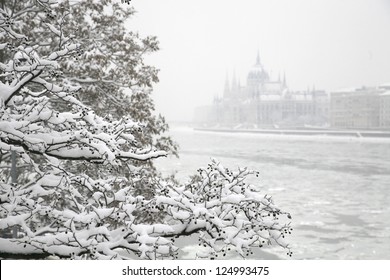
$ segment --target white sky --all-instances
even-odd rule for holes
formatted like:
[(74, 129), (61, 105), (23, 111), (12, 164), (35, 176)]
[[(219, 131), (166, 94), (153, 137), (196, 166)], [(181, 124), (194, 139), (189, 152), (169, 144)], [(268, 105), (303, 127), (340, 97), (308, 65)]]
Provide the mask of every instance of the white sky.
[(157, 109), (169, 120), (192, 120), (194, 106), (211, 104), (214, 95), (222, 95), (226, 73), (231, 77), (234, 69), (242, 84), (246, 84), (246, 74), (255, 61), (257, 51), (259, 49), (262, 63), (274, 78), (285, 71), (289, 88), (293, 90), (303, 90), (314, 85), (317, 89), (332, 90), (346, 87), (373, 86), (390, 82), (390, 0), (223, 0), (131, 0), (132, 4), (138, 12), (128, 25), (131, 30), (138, 31), (143, 35), (155, 35), (159, 38), (161, 50), (148, 58), (147, 62), (161, 69), (160, 76), (160, 83), (156, 85), (153, 94)]

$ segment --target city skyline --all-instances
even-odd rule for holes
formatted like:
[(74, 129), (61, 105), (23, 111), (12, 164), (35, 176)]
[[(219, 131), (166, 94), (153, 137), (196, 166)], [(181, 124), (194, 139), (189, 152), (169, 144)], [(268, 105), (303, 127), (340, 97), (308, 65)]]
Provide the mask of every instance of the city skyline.
[(390, 82), (390, 39), (386, 35), (390, 29), (390, 3), (384, 0), (309, 1), (305, 0), (295, 1), (256, 1), (248, 0), (238, 3), (234, 1), (160, 1), (146, 0), (133, 2), (134, 7), (138, 12), (128, 24), (129, 30), (139, 31), (143, 35), (155, 35), (159, 38), (161, 50), (151, 55), (146, 61), (160, 69), (160, 83), (155, 85), (153, 95), (157, 110), (170, 120), (192, 120), (192, 111), (197, 106), (209, 104), (214, 96), (222, 94), (227, 70), (230, 74), (235, 70), (242, 83), (248, 70), (253, 64), (258, 49), (264, 65), (273, 77), (285, 73), (289, 87), (294, 90), (304, 90), (311, 86), (328, 91), (351, 87), (374, 86)]

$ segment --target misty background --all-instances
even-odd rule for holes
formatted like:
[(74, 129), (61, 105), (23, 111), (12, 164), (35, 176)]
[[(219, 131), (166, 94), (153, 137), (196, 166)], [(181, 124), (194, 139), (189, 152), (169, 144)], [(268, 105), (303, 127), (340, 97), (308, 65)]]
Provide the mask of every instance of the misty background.
[[(212, 104), (214, 97), (222, 95), (227, 74), (231, 80), (234, 73), (244, 87), (247, 73), (255, 63), (258, 50), (261, 62), (273, 80), (285, 75), (288, 89), (295, 91), (315, 88), (329, 92), (346, 88), (373, 87), (390, 84), (390, 1), (386, 0), (293, 0), (247, 0), (239, 1), (225, 0), (173, 1), (133, 0), (132, 4), (138, 12), (128, 24), (129, 30), (137, 30), (143, 35), (154, 35), (158, 37), (161, 50), (149, 56), (147, 62), (161, 69), (159, 76), (160, 82), (155, 85), (153, 95), (156, 105), (156, 111), (166, 117), (171, 124), (179, 121), (192, 122), (195, 107)], [(276, 205), (292, 213), (294, 232), (291, 241), (295, 259), (388, 259), (390, 255), (390, 199), (389, 138), (369, 138), (319, 136), (268, 135), (233, 133), (217, 133), (194, 130), (185, 126), (173, 125), (169, 134), (180, 144), (179, 158), (171, 157), (156, 160), (160, 171), (167, 175), (174, 173), (183, 183), (201, 166), (206, 166), (212, 157), (217, 159), (228, 168), (247, 167), (260, 171), (260, 180), (252, 182), (274, 198)], [(287, 258), (277, 247), (260, 251), (254, 258), (261, 259)], [(194, 240), (186, 240), (182, 253), (183, 258), (195, 258), (196, 246)]]
[(227, 72), (231, 78), (234, 71), (243, 85), (249, 69), (255, 62), (258, 49), (262, 63), (274, 78), (285, 73), (288, 87), (292, 90), (304, 90), (309, 87), (329, 91), (344, 88), (367, 86), (376, 86), (390, 82), (390, 7), (389, 0), (320, 0), (316, 1), (304, 0), (245, 0), (241, 1), (225, 0), (174, 1), (134, 0), (133, 5), (138, 12), (128, 24), (129, 30), (137, 30), (143, 35), (154, 35), (158, 37), (161, 50), (149, 56), (147, 62), (161, 69), (159, 76), (160, 80), (153, 93), (157, 111), (162, 113), (169, 121), (191, 121), (193, 117), (193, 109), (197, 106), (210, 104), (216, 95), (221, 96)]

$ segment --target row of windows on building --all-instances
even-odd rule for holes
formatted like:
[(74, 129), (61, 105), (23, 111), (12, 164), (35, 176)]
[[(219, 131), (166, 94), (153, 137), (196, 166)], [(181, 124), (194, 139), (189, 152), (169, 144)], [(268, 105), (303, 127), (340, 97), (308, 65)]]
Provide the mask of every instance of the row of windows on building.
[(381, 128), (390, 129), (390, 85), (388, 86), (384, 85), (376, 88), (370, 88), (364, 87), (357, 89), (340, 91), (331, 93), (330, 98), (330, 124), (332, 127), (351, 128), (359, 128), (372, 129)]
[(196, 120), (198, 123), (207, 123), (208, 125), (235, 126), (239, 125), (243, 126), (270, 127), (274, 126), (298, 127), (310, 125), (336, 128), (383, 129), (390, 129), (390, 85), (371, 88), (364, 87), (357, 89), (351, 89), (334, 92), (328, 94), (323, 91), (314, 91), (302, 93), (293, 93), (273, 98), (254, 98), (250, 99), (230, 98), (226, 98), (216, 99), (213, 105), (198, 108), (196, 112)]

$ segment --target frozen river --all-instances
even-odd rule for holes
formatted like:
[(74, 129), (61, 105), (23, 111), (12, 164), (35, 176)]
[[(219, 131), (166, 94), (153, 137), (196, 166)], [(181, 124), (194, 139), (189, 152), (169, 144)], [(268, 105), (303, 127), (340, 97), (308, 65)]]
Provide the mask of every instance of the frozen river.
[[(341, 137), (311, 136), (290, 136), (202, 132), (180, 127), (171, 129), (171, 135), (180, 145), (180, 158), (159, 159), (157, 165), (163, 173), (167, 174), (177, 171), (177, 177), (183, 181), (200, 167), (207, 165), (211, 157), (218, 159), (224, 166), (232, 168), (239, 166), (246, 166), (261, 172), (261, 180), (254, 183), (263, 187), (264, 192), (273, 196), (276, 205), (292, 214), (294, 233), (289, 239), (294, 253), (294, 259), (390, 259), (390, 139), (368, 139)], [(256, 257), (275, 258), (285, 258), (285, 252), (277, 248), (271, 248)]]

